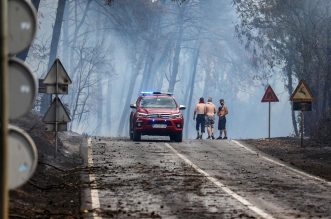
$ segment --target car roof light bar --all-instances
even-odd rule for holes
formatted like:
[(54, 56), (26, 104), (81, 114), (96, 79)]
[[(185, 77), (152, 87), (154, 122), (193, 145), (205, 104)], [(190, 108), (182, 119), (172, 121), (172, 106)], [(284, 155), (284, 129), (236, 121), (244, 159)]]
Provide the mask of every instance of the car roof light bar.
[(148, 91), (147, 92), (143, 91), (145, 92), (141, 92), (141, 95), (145, 96), (150, 95), (156, 94), (157, 95), (164, 95), (173, 96), (173, 94), (168, 92), (160, 92), (156, 91), (152, 92)]
[(143, 95), (153, 94), (153, 92), (148, 92), (150, 91), (146, 92), (141, 92), (142, 96)]

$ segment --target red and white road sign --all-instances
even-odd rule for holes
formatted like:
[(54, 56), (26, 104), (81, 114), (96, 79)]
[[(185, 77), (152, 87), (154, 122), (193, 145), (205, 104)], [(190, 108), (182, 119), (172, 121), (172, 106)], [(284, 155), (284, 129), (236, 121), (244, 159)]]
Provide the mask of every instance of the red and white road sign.
[(277, 96), (273, 90), (270, 85), (269, 85), (261, 101), (262, 102), (279, 102), (279, 100)]

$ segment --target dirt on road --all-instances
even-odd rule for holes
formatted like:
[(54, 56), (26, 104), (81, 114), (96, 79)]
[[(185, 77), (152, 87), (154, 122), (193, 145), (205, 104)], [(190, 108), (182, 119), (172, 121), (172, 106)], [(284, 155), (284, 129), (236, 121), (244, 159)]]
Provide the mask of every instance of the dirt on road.
[[(166, 148), (165, 144), (170, 142), (154, 140), (150, 141), (134, 142), (126, 140), (115, 140), (107, 138), (92, 138), (92, 152), (93, 168), (90, 168), (90, 174), (95, 175), (95, 183), (91, 182), (91, 187), (86, 191), (84, 211), (83, 218), (91, 218), (92, 214), (106, 218), (116, 218), (120, 219), (137, 218), (165, 218), (169, 219), (184, 218), (198, 219), (203, 218), (257, 218), (257, 215), (251, 212), (244, 206), (240, 205), (203, 176)], [(91, 190), (97, 192), (100, 206), (94, 206), (90, 197)]]
[(331, 142), (320, 142), (315, 140), (309, 139), (304, 139), (303, 147), (300, 146), (300, 139), (291, 137), (284, 137), (282, 138), (260, 139), (241, 140), (242, 142), (251, 146), (271, 156), (276, 158), (304, 171), (314, 175), (318, 176), (327, 180), (331, 182)]
[[(266, 214), (278, 218), (328, 218), (331, 214), (329, 207), (331, 202), (330, 183), (324, 182), (295, 171), (287, 166), (274, 163), (262, 156), (260, 150), (255, 152), (239, 145), (233, 141), (205, 140), (186, 140), (181, 143), (153, 140), (144, 140), (140, 142), (134, 142), (123, 139), (93, 138), (89, 148), (91, 152), (90, 161), (91, 168), (89, 173), (93, 175), (93, 181), (87, 189), (83, 202), (85, 203), (83, 216), (89, 218), (92, 214), (106, 218), (232, 218), (259, 218)], [(196, 169), (204, 170), (204, 174)], [(95, 197), (94, 203), (90, 197)]]

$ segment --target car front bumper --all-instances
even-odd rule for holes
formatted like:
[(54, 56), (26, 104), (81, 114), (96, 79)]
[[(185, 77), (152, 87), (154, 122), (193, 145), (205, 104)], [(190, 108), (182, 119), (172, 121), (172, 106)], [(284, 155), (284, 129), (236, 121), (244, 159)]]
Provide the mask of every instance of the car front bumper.
[(134, 131), (140, 132), (141, 134), (146, 135), (160, 135), (160, 136), (164, 135), (168, 135), (182, 132), (183, 128), (183, 119), (180, 118), (176, 119), (161, 119), (141, 118), (137, 118), (134, 122)]

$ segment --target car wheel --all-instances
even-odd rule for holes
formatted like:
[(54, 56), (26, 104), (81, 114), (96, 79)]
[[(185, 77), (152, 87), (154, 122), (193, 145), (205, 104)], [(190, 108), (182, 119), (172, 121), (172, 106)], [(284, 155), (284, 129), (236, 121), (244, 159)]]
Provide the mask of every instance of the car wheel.
[(132, 119), (132, 115), (130, 115), (129, 130), (129, 134), (130, 140), (133, 140), (133, 130)]
[(175, 139), (173, 139), (177, 142), (182, 142), (183, 135), (181, 131), (179, 134), (178, 132), (175, 136)]
[(141, 141), (141, 133), (136, 131), (133, 131), (133, 140), (136, 141)]
[(181, 142), (182, 142), (182, 132), (174, 134), (172, 134), (170, 136), (170, 141)]
[(133, 140), (133, 131), (131, 129), (129, 132), (130, 140)]
[(175, 141), (175, 134), (172, 134), (168, 137), (170, 137), (170, 140), (171, 142)]

